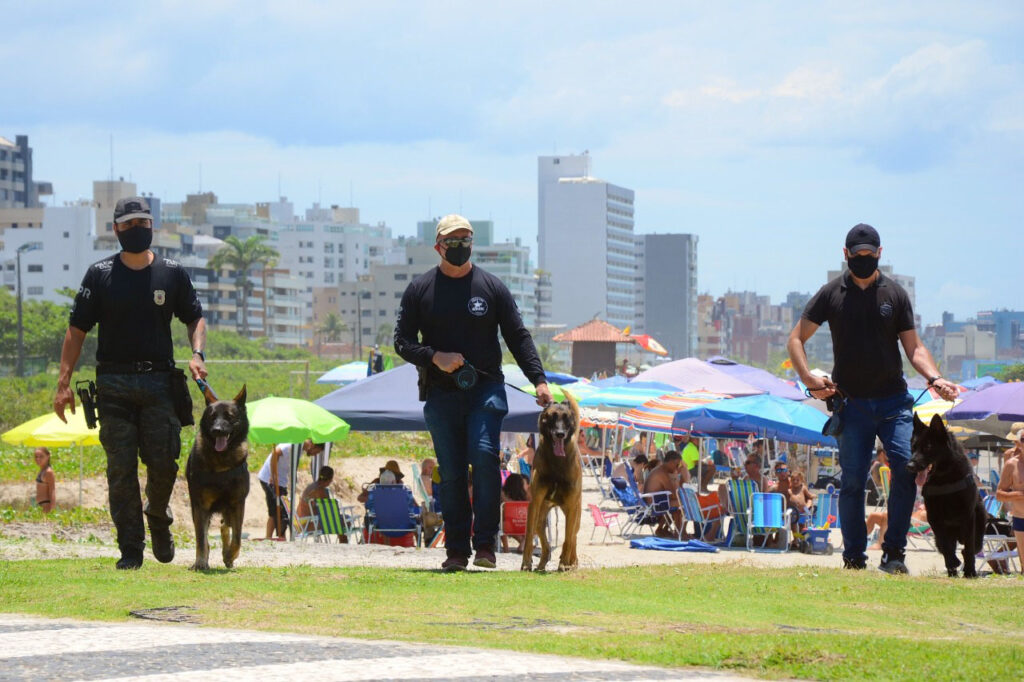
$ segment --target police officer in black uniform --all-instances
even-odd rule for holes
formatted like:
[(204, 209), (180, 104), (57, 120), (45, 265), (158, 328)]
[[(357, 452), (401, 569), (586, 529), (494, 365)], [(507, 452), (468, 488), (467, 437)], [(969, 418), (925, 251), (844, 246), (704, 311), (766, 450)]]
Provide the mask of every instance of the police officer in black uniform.
[[(448, 572), (467, 569), (471, 551), (475, 549), (474, 565), (495, 568), (495, 539), (499, 528), (500, 502), (500, 464), (499, 439), (501, 424), (508, 410), (501, 365), (502, 355), (498, 340), (499, 331), (524, 374), (536, 388), (538, 404), (549, 405), (552, 396), (531, 335), (524, 325), (513, 297), (499, 278), (470, 263), (473, 228), (467, 219), (455, 214), (443, 217), (436, 227), (435, 249), (442, 259), (439, 266), (416, 278), (405, 291), (395, 329), (394, 346), (400, 356), (421, 369), (425, 421), (432, 438), (441, 475), (441, 503), (445, 526), (447, 558), (441, 568)], [(468, 467), (473, 466), (473, 500), (468, 495)]]
[(152, 216), (147, 202), (141, 196), (118, 200), (114, 212), (114, 229), (123, 251), (90, 266), (74, 301), (64, 342), (54, 410), (63, 421), (66, 406), (75, 412), (75, 400), (70, 383), (86, 335), (93, 326), (99, 324), (96, 375), (101, 442), (106, 452), (110, 509), (121, 554), (117, 569), (136, 569), (142, 566), (145, 535), (138, 472), (139, 458), (147, 467), (145, 515), (149, 525), (154, 558), (166, 564), (174, 558), (169, 499), (177, 476), (181, 425), (173, 399), (172, 380), (184, 384), (182, 375), (175, 373), (170, 325), (172, 315), (185, 324), (193, 352), (188, 368), (193, 379), (207, 377), (204, 352), (206, 332), (201, 306), (187, 272), (177, 263), (154, 254), (149, 248), (152, 241)]

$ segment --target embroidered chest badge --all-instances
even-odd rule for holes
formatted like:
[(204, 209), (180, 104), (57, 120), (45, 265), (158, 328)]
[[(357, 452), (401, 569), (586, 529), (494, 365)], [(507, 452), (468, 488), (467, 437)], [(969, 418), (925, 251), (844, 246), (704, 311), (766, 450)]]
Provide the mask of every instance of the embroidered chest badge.
[(488, 310), (488, 304), (482, 297), (472, 297), (468, 303), (468, 309), (471, 314), (475, 316), (485, 316)]
[(893, 312), (893, 306), (887, 302), (880, 305), (879, 312), (883, 318), (887, 318), (891, 317)]
[(166, 298), (164, 290), (154, 290), (153, 295), (153, 299), (155, 304), (159, 306), (164, 305)]

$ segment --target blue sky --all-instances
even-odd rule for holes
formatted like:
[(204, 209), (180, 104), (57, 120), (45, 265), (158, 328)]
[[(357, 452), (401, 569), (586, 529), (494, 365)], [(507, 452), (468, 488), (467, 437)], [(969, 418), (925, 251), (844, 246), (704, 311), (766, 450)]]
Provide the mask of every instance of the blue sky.
[(171, 202), (200, 187), (228, 203), (274, 199), (279, 187), (301, 209), (315, 201), (348, 205), (350, 192), (368, 222), (385, 221), (399, 234), (414, 234), (416, 220), (455, 211), (496, 221), (496, 234), (536, 245), (536, 156), (590, 150), (594, 175), (636, 190), (636, 225), (639, 232), (693, 232), (700, 236), (699, 288), (717, 295), (729, 288), (758, 290), (778, 300), (791, 290), (814, 291), (839, 261), (845, 231), (856, 222), (871, 222), (883, 235), (883, 262), (917, 278), (918, 310), (928, 323), (948, 309), (962, 318), (988, 307), (1024, 308), (1024, 268), (1018, 255), (1024, 200), (1024, 7), (1014, 2), (744, 3), (714, 2), (417, 3), (259, 2), (27, 3), (0, 0), (5, 26), (0, 62), (7, 65), (0, 97), (0, 135), (30, 134), (38, 178), (54, 181), (58, 202), (90, 195), (92, 180), (109, 176), (109, 135), (114, 135), (114, 171)]

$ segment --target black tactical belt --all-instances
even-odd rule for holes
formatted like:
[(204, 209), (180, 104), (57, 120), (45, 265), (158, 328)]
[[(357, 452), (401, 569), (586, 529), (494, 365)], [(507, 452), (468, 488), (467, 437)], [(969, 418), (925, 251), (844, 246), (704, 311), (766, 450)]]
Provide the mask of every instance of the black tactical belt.
[(168, 371), (175, 368), (174, 360), (161, 360), (155, 361), (145, 360), (140, 361), (120, 363), (112, 362), (102, 362), (97, 365), (96, 370), (97, 375), (102, 374), (135, 374)]

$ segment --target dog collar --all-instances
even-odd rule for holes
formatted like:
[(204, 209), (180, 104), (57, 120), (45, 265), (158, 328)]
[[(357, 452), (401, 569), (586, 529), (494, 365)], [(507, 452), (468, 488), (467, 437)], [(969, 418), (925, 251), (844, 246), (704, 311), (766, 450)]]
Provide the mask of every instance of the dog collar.
[(968, 488), (971, 481), (973, 481), (973, 476), (969, 474), (964, 478), (951, 484), (937, 485), (932, 485), (927, 482), (922, 487), (922, 494), (927, 494), (930, 496), (940, 496), (954, 493)]

